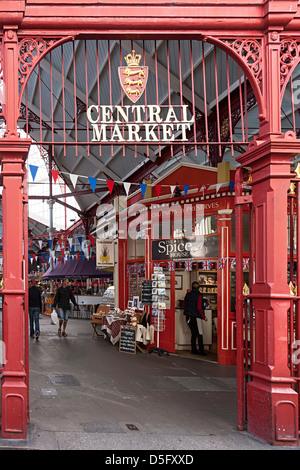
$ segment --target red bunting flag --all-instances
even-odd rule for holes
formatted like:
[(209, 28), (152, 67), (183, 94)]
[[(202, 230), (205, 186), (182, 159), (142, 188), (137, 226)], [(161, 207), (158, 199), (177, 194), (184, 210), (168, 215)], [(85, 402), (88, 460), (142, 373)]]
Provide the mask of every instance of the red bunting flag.
[(114, 181), (110, 180), (106, 180), (107, 184), (110, 194), (111, 194), (113, 189), (114, 183)]
[(155, 185), (156, 191), (158, 198), (160, 196), (161, 188), (163, 186), (159, 185)]
[(95, 247), (95, 240), (93, 236), (92, 235), (88, 235), (89, 240), (91, 243), (92, 247)]
[(55, 183), (56, 183), (59, 173), (57, 170), (51, 170), (52, 176)]

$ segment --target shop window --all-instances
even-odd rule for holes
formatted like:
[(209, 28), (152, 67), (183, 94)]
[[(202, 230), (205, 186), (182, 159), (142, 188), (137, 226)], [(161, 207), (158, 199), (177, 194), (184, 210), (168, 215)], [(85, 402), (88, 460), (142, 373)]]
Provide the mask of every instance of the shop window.
[(145, 254), (145, 232), (144, 230), (140, 230), (140, 226), (136, 229), (132, 230), (128, 230), (127, 249), (127, 259), (130, 260), (141, 258), (144, 258)]
[[(236, 272), (235, 270), (231, 270), (230, 275), (230, 311), (232, 312), (236, 312)], [(243, 271), (243, 285), (246, 284), (249, 288), (249, 272), (250, 271), (247, 270)]]
[(200, 221), (196, 221), (195, 226), (195, 235), (207, 235), (217, 233), (217, 216), (216, 215), (212, 215), (208, 216), (202, 217)]
[(171, 227), (171, 221), (169, 220), (165, 220), (167, 221), (162, 221), (153, 223), (152, 228), (152, 238), (157, 240), (160, 239), (170, 239), (171, 237), (172, 232)]
[(141, 296), (142, 282), (144, 278), (145, 280), (145, 263), (135, 263), (132, 265), (127, 265), (127, 272), (129, 284), (129, 300), (133, 300), (133, 296), (134, 297), (138, 296), (141, 301)]

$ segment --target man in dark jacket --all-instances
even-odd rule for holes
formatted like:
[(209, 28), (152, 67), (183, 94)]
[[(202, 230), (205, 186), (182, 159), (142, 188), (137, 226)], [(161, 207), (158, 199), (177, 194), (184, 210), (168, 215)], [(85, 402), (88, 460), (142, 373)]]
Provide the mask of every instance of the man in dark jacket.
[[(199, 354), (203, 356), (207, 356), (204, 350), (203, 337), (203, 329), (199, 330), (197, 320), (197, 318), (207, 321), (207, 319), (204, 313), (203, 302), (202, 296), (199, 291), (199, 283), (195, 281), (192, 284), (192, 290), (186, 294), (185, 299), (184, 315), (186, 316), (186, 320), (191, 330), (191, 340), (192, 354)], [(199, 350), (197, 352), (196, 343), (198, 337)]]
[(39, 319), (39, 315), (42, 311), (42, 303), (41, 294), (39, 289), (36, 285), (36, 281), (33, 277), (31, 281), (31, 286), (29, 289), (29, 308), (30, 330), (30, 336), (34, 338), (34, 325), (35, 327), (36, 339), (39, 339), (40, 332)]
[[(76, 309), (79, 309), (75, 299), (74, 295), (71, 290), (68, 279), (64, 279), (63, 284), (57, 290), (54, 301), (53, 306), (55, 309), (58, 305), (58, 310), (59, 324), (58, 335), (66, 337), (67, 336), (66, 332), (66, 328), (68, 320), (69, 313), (71, 308), (70, 299)], [(61, 329), (63, 325), (63, 332)]]

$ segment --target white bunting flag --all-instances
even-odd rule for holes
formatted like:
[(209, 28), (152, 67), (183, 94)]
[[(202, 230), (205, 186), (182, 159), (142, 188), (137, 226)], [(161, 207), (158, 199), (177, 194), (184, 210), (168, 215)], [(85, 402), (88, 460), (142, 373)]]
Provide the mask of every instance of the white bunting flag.
[(176, 187), (176, 185), (172, 186), (170, 186), (171, 192), (172, 193), (173, 193)]
[(75, 188), (77, 183), (78, 175), (69, 174), (73, 187)]
[(219, 190), (223, 183), (218, 183), (220, 184), (216, 184), (216, 192), (217, 194)]
[(123, 183), (126, 194), (128, 196), (129, 191), (131, 184), (130, 182), (125, 182)]

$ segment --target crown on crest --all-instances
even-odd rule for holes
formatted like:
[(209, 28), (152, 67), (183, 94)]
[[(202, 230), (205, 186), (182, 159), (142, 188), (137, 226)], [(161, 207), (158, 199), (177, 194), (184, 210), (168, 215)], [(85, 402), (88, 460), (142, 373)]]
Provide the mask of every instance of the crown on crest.
[(127, 66), (131, 67), (132, 66), (139, 66), (140, 61), (141, 59), (141, 55), (139, 54), (135, 54), (135, 52), (133, 49), (132, 52), (128, 54), (124, 57), (127, 64)]

